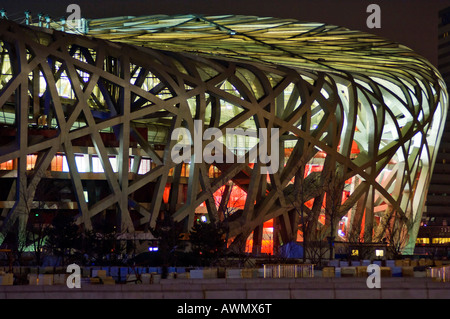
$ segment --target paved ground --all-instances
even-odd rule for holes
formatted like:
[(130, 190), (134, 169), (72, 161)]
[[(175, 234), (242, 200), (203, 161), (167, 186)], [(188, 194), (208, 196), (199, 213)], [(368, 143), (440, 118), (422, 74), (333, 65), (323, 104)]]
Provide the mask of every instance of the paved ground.
[(263, 278), (239, 279), (170, 279), (162, 280), (158, 283), (146, 284), (132, 284), (96, 285), (83, 281), (81, 288), (69, 289), (66, 285), (36, 286), (29, 285), (11, 286), (0, 286), (0, 299), (140, 299), (177, 299), (181, 300), (198, 299), (214, 299), (221, 300), (232, 299), (236, 300), (249, 299), (257, 300), (306, 299), (399, 299), (450, 299), (450, 282), (435, 282), (430, 278), (401, 277), (397, 278), (381, 278), (381, 288), (367, 288), (366, 278), (347, 277), (345, 278), (316, 278), (280, 279)]

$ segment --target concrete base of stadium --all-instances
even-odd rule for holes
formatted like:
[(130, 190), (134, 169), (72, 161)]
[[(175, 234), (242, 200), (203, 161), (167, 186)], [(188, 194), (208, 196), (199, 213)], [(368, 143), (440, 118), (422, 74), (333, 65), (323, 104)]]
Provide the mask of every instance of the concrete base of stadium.
[(367, 299), (450, 299), (450, 282), (436, 282), (429, 278), (416, 278), (412, 277), (396, 278), (381, 278), (381, 288), (367, 288), (366, 278), (309, 278), (287, 279), (260, 278), (238, 279), (172, 279), (162, 280), (158, 283), (148, 284), (133, 284), (97, 285), (83, 282), (81, 288), (69, 288), (65, 285), (34, 286), (30, 285), (0, 286), (0, 299), (236, 299)]

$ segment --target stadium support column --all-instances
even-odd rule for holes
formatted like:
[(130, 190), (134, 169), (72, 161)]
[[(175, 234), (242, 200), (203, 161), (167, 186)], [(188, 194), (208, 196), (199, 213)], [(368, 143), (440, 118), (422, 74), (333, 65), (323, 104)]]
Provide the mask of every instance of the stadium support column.
[[(131, 128), (130, 123), (130, 88), (126, 85), (121, 88), (120, 111), (124, 118), (119, 130), (119, 174), (120, 196), (118, 200), (119, 211), (118, 218), (118, 224), (120, 232), (133, 232), (134, 228), (128, 208), (128, 186), (129, 158), (130, 136), (130, 132)], [(123, 56), (120, 60), (122, 63), (122, 70), (125, 83), (130, 83), (130, 74), (129, 59)]]
[[(17, 131), (18, 135), (16, 140), (18, 143), (19, 151), (16, 190), (16, 202), (12, 212), (17, 217), (18, 221), (19, 244), (25, 244), (26, 238), (26, 227), (28, 219), (27, 203), (31, 201), (27, 197), (27, 192), (28, 188), (27, 183), (27, 156), (28, 134), (28, 106), (29, 100), (27, 88), (28, 86), (28, 78), (23, 76), (24, 73), (21, 74), (23, 78), (22, 83), (17, 90), (16, 99), (16, 115)], [(26, 61), (22, 56), (20, 65)], [(23, 47), (19, 55), (23, 56)]]
[[(283, 240), (283, 244), (286, 244), (285, 239), (286, 241), (289, 236), (290, 235), (283, 236), (283, 232), (287, 234), (286, 229), (283, 229), (282, 222), (283, 217), (281, 216), (273, 219), (273, 232), (272, 239), (273, 255), (278, 255), (279, 251), (279, 247), (281, 246)], [(286, 221), (287, 217), (284, 217), (285, 221)]]
[(253, 241), (252, 254), (257, 255), (258, 255), (261, 253), (262, 241), (263, 229), (263, 225), (260, 225), (255, 228), (253, 232)]
[(69, 168), (69, 174), (71, 179), (77, 202), (79, 210), (79, 215), (76, 221), (83, 224), (83, 227), (87, 230), (92, 230), (91, 217), (89, 212), (89, 208), (84, 197), (83, 185), (81, 179), (79, 172), (77, 170), (73, 148), (72, 141), (66, 141), (63, 145), (63, 149), (66, 155), (67, 161)]

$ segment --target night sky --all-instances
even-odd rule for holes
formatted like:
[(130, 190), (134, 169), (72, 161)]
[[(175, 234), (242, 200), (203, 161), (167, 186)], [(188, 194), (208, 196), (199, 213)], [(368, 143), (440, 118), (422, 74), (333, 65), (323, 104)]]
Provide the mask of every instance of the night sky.
[[(187, 14), (191, 13), (204, 14), (238, 14), (292, 18), (302, 21), (319, 22), (342, 26), (379, 35), (401, 43), (411, 48), (428, 59), (432, 64), (437, 65), (437, 35), (438, 11), (450, 6), (450, 0), (271, 0), (228, 0), (224, 1), (210, 0), (104, 0), (51, 0), (47, 1), (25, 0), (1, 0), (0, 7), (6, 9), (8, 16), (13, 20), (22, 18), (24, 10), (30, 10), (34, 16), (40, 12), (47, 14), (54, 18), (58, 18), (69, 15), (66, 10), (68, 4), (75, 3), (80, 5), (82, 16), (86, 18), (95, 18), (130, 15), (135, 16), (157, 14)], [(366, 24), (366, 20), (370, 13), (366, 13), (366, 7), (373, 2), (381, 7), (381, 29), (369, 29)]]

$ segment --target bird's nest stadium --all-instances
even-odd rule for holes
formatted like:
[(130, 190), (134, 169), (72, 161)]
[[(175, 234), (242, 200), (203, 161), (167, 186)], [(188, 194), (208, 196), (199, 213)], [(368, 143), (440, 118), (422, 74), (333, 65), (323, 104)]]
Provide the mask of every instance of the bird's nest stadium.
[[(69, 29), (54, 20), (46, 26), (18, 24), (4, 19), (0, 21), (0, 222), (2, 242), (11, 232), (22, 234), (38, 213), (50, 215), (60, 213), (73, 214), (81, 227), (94, 230), (110, 223), (122, 234), (146, 234), (164, 215), (183, 223), (185, 233), (199, 220), (206, 222), (227, 221), (230, 248), (244, 244), (246, 251), (270, 253), (280, 245), (293, 241), (322, 241), (332, 237), (335, 241), (399, 244), (406, 253), (414, 248), (430, 180), (447, 113), (448, 99), (445, 84), (433, 65), (405, 46), (374, 35), (331, 25), (268, 17), (184, 15), (174, 16), (156, 15), (85, 20), (83, 31)], [(184, 161), (176, 161), (171, 155), (180, 140), (172, 134), (177, 127), (202, 138), (202, 143), (184, 149)], [(256, 133), (261, 129), (278, 132), (277, 140), (263, 138)], [(251, 155), (265, 146), (270, 158)], [(206, 136), (211, 128), (224, 136)], [(237, 134), (225, 135), (231, 128)], [(204, 153), (212, 155), (207, 161)]]

